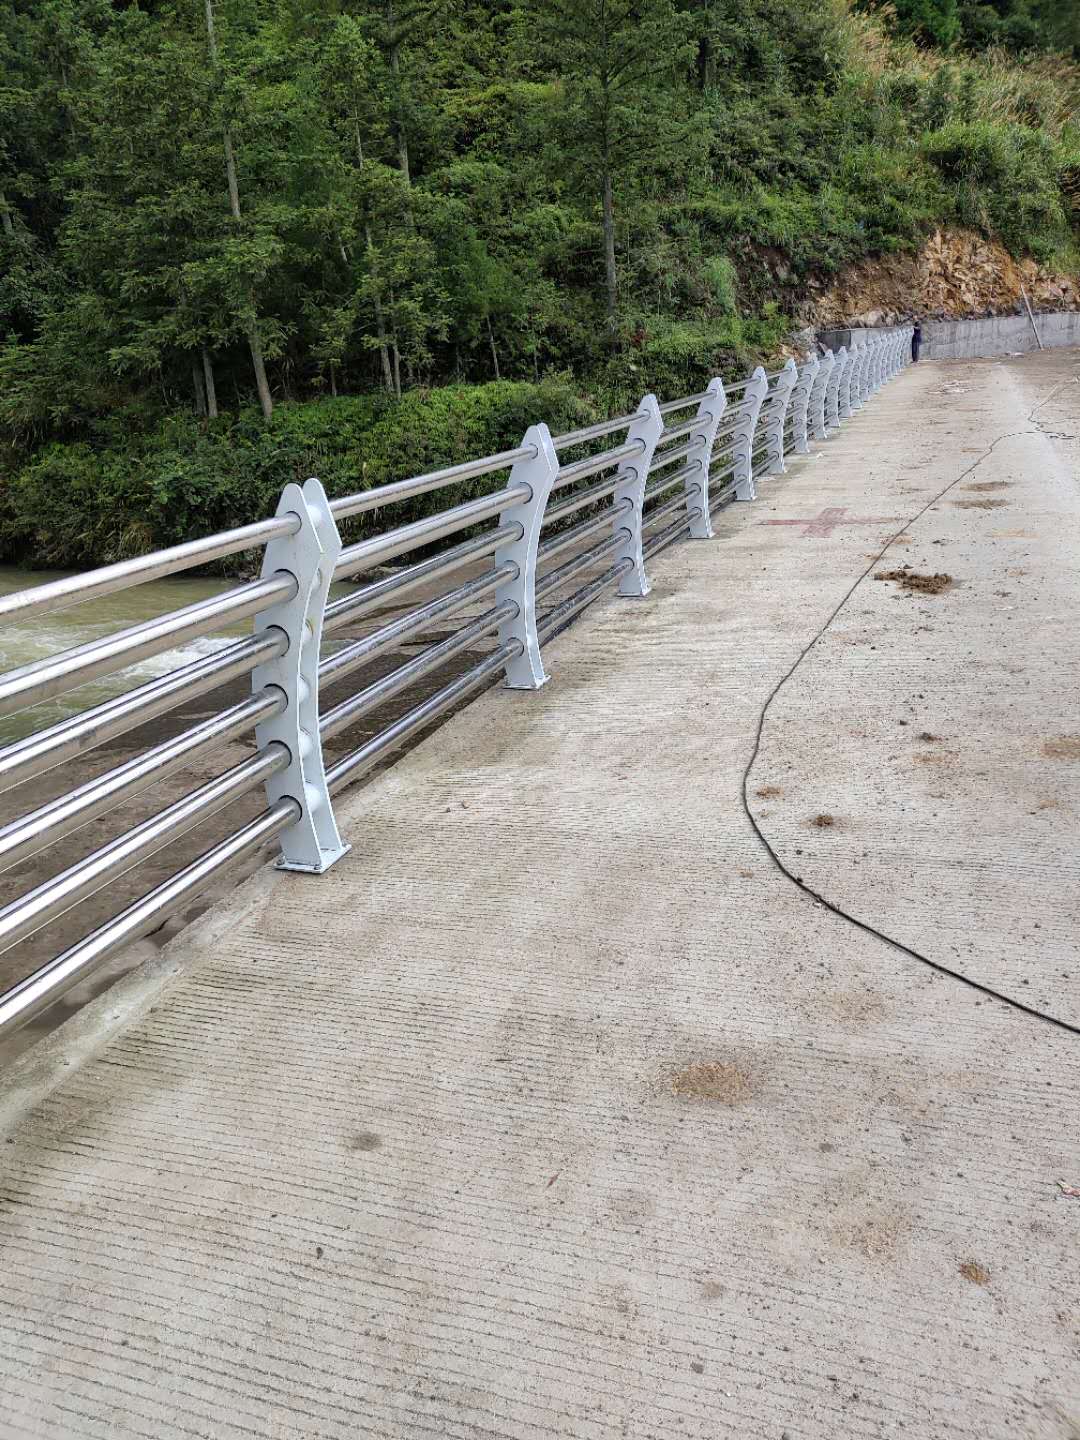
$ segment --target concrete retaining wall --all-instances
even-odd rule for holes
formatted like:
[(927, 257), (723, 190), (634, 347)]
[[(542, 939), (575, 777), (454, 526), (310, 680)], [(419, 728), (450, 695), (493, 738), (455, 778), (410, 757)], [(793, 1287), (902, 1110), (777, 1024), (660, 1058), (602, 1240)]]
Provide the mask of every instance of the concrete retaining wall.
[[(922, 359), (946, 359), (987, 357), (1038, 349), (1038, 345), (1026, 312), (1018, 314), (957, 321), (925, 321), (922, 326)], [(1044, 347), (1080, 346), (1080, 312), (1048, 312), (1035, 315), (1035, 322)], [(864, 340), (876, 332), (869, 329), (850, 328), (818, 332), (820, 344), (835, 350)]]
[[(975, 358), (1034, 350), (1039, 348), (1026, 312), (1021, 314), (960, 321), (930, 321), (923, 324), (923, 357), (927, 359)], [(1080, 345), (1080, 312), (1035, 314), (1035, 322), (1044, 348)]]

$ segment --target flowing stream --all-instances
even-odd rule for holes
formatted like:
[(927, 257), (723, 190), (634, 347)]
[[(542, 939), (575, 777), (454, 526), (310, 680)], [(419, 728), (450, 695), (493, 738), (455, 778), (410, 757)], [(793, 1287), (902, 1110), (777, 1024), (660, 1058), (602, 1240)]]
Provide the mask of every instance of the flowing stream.
[[(146, 583), (57, 611), (5, 623), (0, 631), (0, 669), (4, 671), (56, 655), (63, 651), (225, 591), (238, 583), (233, 579), (172, 577)], [(57, 698), (0, 719), (0, 744), (14, 740), (211, 652), (251, 630), (250, 619), (229, 630), (223, 630), (132, 665), (124, 671), (90, 683)], [(70, 572), (30, 571), (0, 565), (0, 596), (48, 582)]]
[[(63, 609), (0, 625), (0, 672), (54, 656), (61, 652), (229, 590), (242, 582), (236, 579), (177, 576), (151, 581)], [(33, 707), (0, 718), (0, 745), (18, 739), (219, 649), (252, 632), (251, 618), (150, 658)], [(36, 586), (73, 572), (30, 570), (0, 565), (0, 596)], [(334, 585), (330, 594), (335, 598), (357, 587), (347, 582)], [(336, 637), (324, 646), (324, 655), (346, 642)]]

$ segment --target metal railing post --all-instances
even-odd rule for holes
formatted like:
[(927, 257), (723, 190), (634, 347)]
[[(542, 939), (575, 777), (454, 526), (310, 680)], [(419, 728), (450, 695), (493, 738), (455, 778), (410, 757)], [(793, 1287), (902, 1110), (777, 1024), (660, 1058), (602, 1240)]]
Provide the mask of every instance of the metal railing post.
[(733, 478), (736, 484), (735, 501), (752, 501), (756, 499), (756, 489), (753, 471), (753, 452), (758, 418), (768, 390), (768, 381), (764, 367), (758, 366), (752, 373), (750, 380), (744, 390), (744, 401), (745, 409), (735, 430), (736, 448), (736, 458)]
[(852, 381), (850, 387), (850, 401), (853, 412), (861, 408), (865, 400), (866, 392), (866, 379), (869, 369), (871, 349), (869, 341), (863, 341), (858, 343), (855, 349), (855, 358), (852, 371)]
[(308, 479), (302, 487), (292, 483), (284, 489), (276, 514), (299, 516), (300, 528), (292, 535), (272, 539), (265, 549), (262, 576), (265, 580), (285, 572), (296, 580), (296, 597), (259, 613), (254, 620), (254, 632), (282, 631), (289, 642), (284, 654), (252, 670), (252, 691), (257, 695), (273, 686), (285, 696), (285, 708), (255, 728), (256, 747), (261, 751), (275, 740), (288, 749), (289, 764), (265, 782), (268, 806), (289, 798), (300, 808), (300, 818), (281, 833), (279, 868), (310, 873), (323, 873), (349, 850), (338, 832), (325, 777), (319, 722), (319, 669), (321, 634), (327, 594), (341, 550), (341, 540), (322, 485), (317, 479)]
[[(697, 415), (702, 424), (693, 432), (694, 446), (687, 459), (688, 465), (696, 461), (698, 465), (697, 473), (688, 475), (684, 483), (687, 511), (690, 517), (690, 538), (707, 539), (713, 537), (709, 501), (709, 478), (712, 449), (719, 424), (727, 404), (722, 378), (716, 377), (708, 385), (705, 398), (700, 403)], [(694, 518), (697, 511), (701, 514)]]
[(884, 384), (887, 377), (885, 364), (886, 356), (886, 341), (883, 336), (876, 342), (874, 367), (875, 371), (875, 391), (879, 390)]
[(869, 345), (864, 342), (860, 350), (855, 372), (854, 389), (856, 397), (853, 401), (853, 408), (857, 410), (861, 409), (865, 403), (868, 395), (867, 379), (869, 352)]
[(536, 690), (549, 678), (543, 666), (537, 632), (535, 594), (537, 556), (542, 525), (550, 493), (559, 469), (559, 462), (547, 424), (531, 426), (521, 442), (521, 448), (533, 447), (535, 456), (517, 460), (510, 471), (507, 488), (512, 489), (525, 483), (531, 491), (529, 498), (515, 503), (500, 514), (500, 525), (515, 523), (521, 527), (521, 537), (502, 546), (495, 552), (493, 564), (496, 569), (507, 561), (517, 566), (517, 574), (496, 590), (495, 603), (514, 602), (518, 614), (500, 624), (498, 635), (500, 647), (517, 640), (523, 647), (521, 653), (507, 660), (505, 685), (510, 688)]
[(809, 406), (809, 424), (813, 438), (822, 442), (828, 435), (825, 411), (826, 392), (831, 372), (835, 365), (835, 358), (832, 351), (827, 349), (819, 362), (812, 388)]
[(842, 369), (838, 390), (838, 411), (840, 419), (847, 419), (852, 417), (854, 413), (851, 400), (852, 381), (858, 354), (858, 347), (853, 345), (847, 356)]
[(638, 441), (642, 445), (641, 453), (620, 467), (613, 502), (616, 507), (629, 498), (632, 507), (629, 512), (617, 515), (614, 522), (614, 533), (627, 532), (623, 542), (612, 557), (614, 566), (628, 559), (633, 565), (619, 580), (618, 593), (625, 597), (644, 598), (651, 588), (646, 575), (642, 551), (642, 532), (644, 492), (655, 446), (664, 428), (664, 422), (656, 396), (649, 394), (643, 398), (627, 434), (627, 443)]
[(784, 430), (790, 398), (798, 377), (798, 371), (794, 360), (789, 358), (775, 383), (772, 394), (768, 398), (763, 409), (763, 423), (767, 449), (768, 474), (785, 474), (784, 453)]
[(826, 428), (831, 431), (839, 428), (840, 421), (838, 397), (840, 381), (847, 363), (848, 355), (846, 347), (841, 346), (835, 357), (835, 362), (827, 381), (825, 400), (825, 418)]
[(799, 370), (798, 377), (791, 393), (789, 407), (794, 422), (792, 432), (792, 452), (799, 454), (806, 454), (810, 451), (807, 421), (812, 390), (820, 365), (816, 354), (808, 356)]

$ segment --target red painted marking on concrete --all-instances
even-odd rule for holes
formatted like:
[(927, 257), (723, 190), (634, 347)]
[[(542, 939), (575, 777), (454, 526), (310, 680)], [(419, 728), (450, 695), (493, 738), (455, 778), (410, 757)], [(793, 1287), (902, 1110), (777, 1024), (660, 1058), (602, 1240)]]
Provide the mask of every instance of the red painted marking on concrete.
[(802, 526), (804, 536), (817, 537), (829, 537), (837, 526), (895, 523), (903, 517), (866, 516), (862, 517), (848, 515), (845, 507), (825, 507), (818, 515), (809, 519), (769, 519), (758, 523), (773, 526)]

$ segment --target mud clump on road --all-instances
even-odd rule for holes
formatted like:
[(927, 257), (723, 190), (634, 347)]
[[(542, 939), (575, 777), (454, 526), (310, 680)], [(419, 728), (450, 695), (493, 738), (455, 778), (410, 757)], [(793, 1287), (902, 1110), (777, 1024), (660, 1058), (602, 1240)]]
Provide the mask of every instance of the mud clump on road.
[(835, 817), (827, 813), (820, 813), (811, 820), (812, 825), (820, 829), (830, 828), (836, 825)]
[(958, 1268), (960, 1275), (971, 1283), (981, 1286), (987, 1286), (990, 1281), (990, 1272), (983, 1266), (977, 1262), (969, 1260), (960, 1264)]
[(995, 481), (975, 482), (962, 487), (966, 490), (976, 492), (982, 492), (997, 491), (1006, 488), (1011, 482), (999, 480)]
[(780, 787), (773, 785), (765, 785), (756, 789), (755, 793), (757, 797), (765, 799), (775, 798), (781, 796), (783, 792)]
[(733, 1106), (744, 1102), (752, 1096), (754, 1088), (749, 1073), (731, 1062), (698, 1061), (671, 1073), (670, 1082), (672, 1093), (682, 1099), (706, 1101)]
[(1007, 502), (1002, 499), (980, 498), (976, 499), (960, 499), (952, 502), (956, 508), (989, 510), (1004, 507)]
[(1080, 760), (1080, 735), (1074, 736), (1061, 736), (1045, 741), (1041, 748), (1042, 755), (1048, 758), (1059, 759), (1073, 759)]
[(897, 583), (906, 593), (913, 594), (936, 595), (941, 594), (953, 585), (953, 577), (946, 573), (938, 573), (931, 575), (926, 575), (915, 572), (906, 565), (896, 570), (875, 572), (874, 579), (881, 581), (891, 581)]

